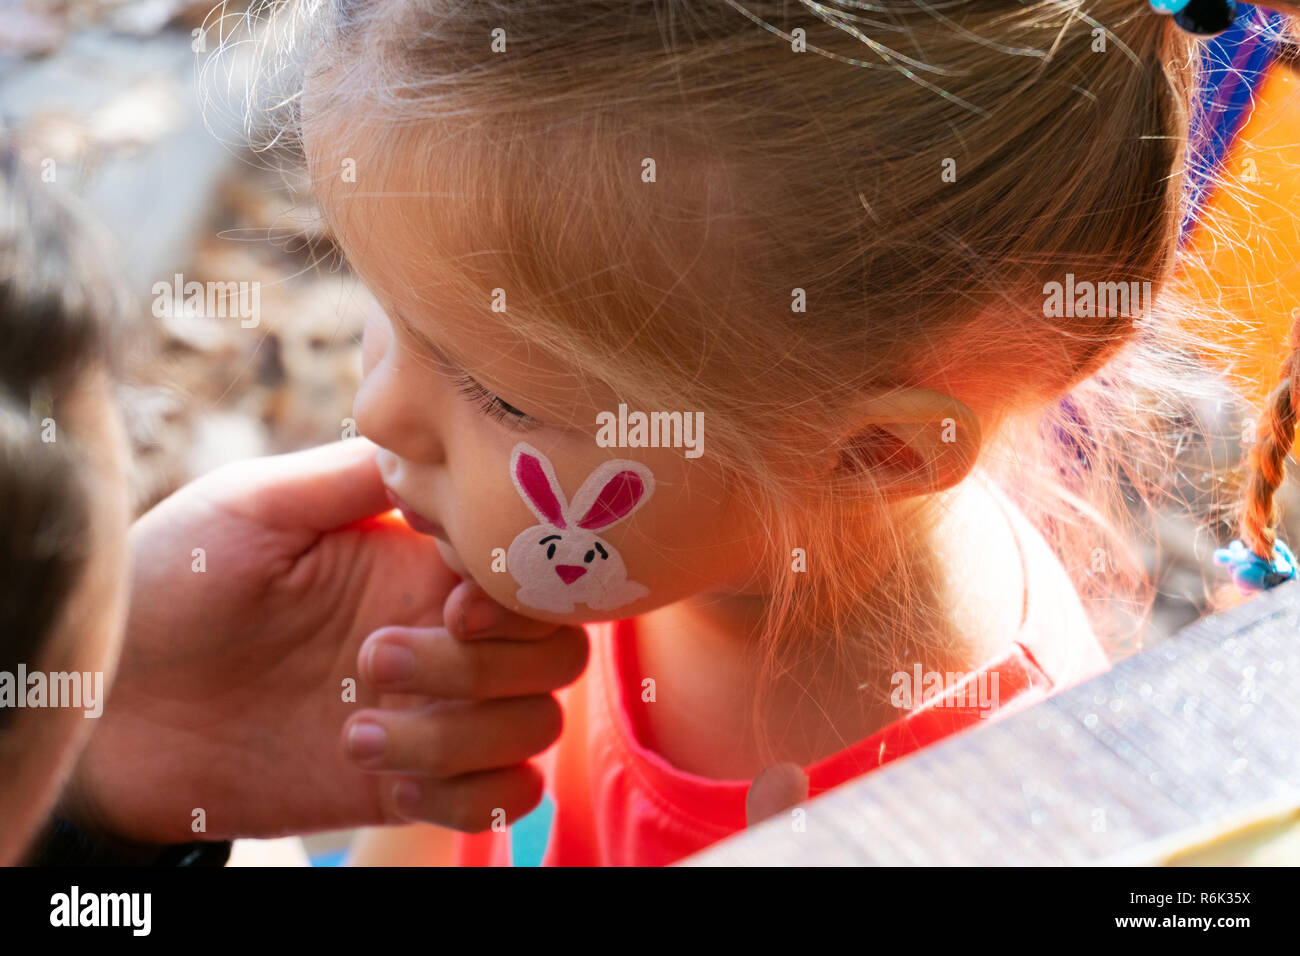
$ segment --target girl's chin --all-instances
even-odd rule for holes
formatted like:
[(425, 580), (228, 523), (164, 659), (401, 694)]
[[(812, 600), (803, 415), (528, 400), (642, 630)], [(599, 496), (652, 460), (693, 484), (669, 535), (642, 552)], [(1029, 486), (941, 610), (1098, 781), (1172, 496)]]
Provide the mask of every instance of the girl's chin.
[(562, 626), (580, 626), (590, 623), (616, 619), (632, 615), (629, 609), (636, 608), (637, 615), (653, 608), (644, 608), (645, 601), (636, 601), (613, 612), (593, 611), (580, 603), (571, 614), (554, 613), (525, 605), (503, 594), (496, 594), (468, 570), (455, 549), (450, 543), (440, 538), (435, 538), (435, 544), (443, 561), (450, 570), (462, 579), (475, 581), (494, 599), (510, 610), (522, 616)]
[(525, 616), (538, 618), (537, 612), (519, 605), (508, 596), (496, 593), (474, 574), (467, 567), (454, 547), (442, 538), (434, 538), (437, 549), (445, 565), (460, 578), (477, 583), (491, 598), (509, 609)]
[(448, 543), (439, 538), (435, 538), (434, 540), (439, 553), (447, 567), (462, 578), (472, 578), (455, 549)]

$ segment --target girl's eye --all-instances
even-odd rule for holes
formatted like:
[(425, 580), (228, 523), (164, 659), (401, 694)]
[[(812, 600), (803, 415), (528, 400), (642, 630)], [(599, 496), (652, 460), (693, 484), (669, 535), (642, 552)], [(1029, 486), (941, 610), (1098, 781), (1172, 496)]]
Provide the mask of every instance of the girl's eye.
[(542, 423), (499, 398), (467, 374), (462, 372), (458, 376), (457, 387), (459, 392), (475, 400), (484, 414), (510, 427), (523, 430), (539, 427)]

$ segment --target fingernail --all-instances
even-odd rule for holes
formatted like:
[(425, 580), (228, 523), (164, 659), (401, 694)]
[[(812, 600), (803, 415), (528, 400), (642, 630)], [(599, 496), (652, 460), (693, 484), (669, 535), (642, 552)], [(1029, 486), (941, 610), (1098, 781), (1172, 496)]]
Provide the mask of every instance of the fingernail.
[(418, 811), (418, 805), (420, 793), (418, 785), (409, 780), (400, 780), (393, 786), (392, 797), (395, 807), (403, 816), (410, 817), (415, 815)]
[(372, 677), (376, 682), (387, 683), (396, 683), (410, 680), (415, 676), (416, 662), (414, 652), (404, 646), (388, 642), (381, 642), (371, 652), (370, 669)]
[(465, 609), (463, 624), (466, 634), (480, 633), (500, 624), (503, 620), (501, 606), (490, 600), (476, 600)]
[(380, 756), (386, 748), (387, 733), (379, 724), (363, 722), (354, 725), (349, 732), (347, 743), (350, 756), (357, 760), (367, 760)]

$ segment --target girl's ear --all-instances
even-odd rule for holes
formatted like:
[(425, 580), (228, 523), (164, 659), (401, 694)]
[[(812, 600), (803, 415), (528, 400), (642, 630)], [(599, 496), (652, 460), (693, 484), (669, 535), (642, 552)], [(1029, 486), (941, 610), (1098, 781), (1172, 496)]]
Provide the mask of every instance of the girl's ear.
[(549, 460), (540, 452), (526, 443), (519, 443), (512, 451), (510, 467), (513, 482), (521, 497), (536, 517), (543, 523), (562, 529), (566, 528), (564, 496)]
[(968, 476), (976, 461), (983, 441), (978, 417), (963, 402), (944, 393), (922, 388), (904, 388), (862, 398), (855, 410), (855, 428), (837, 446), (832, 468), (834, 482), (843, 486), (846, 494), (872, 499), (898, 500), (938, 492), (952, 487)]
[(571, 513), (576, 517), (577, 527), (592, 531), (607, 527), (628, 517), (648, 501), (654, 489), (654, 480), (650, 469), (638, 462), (627, 460), (612, 460), (601, 465), (588, 477), (574, 497)]

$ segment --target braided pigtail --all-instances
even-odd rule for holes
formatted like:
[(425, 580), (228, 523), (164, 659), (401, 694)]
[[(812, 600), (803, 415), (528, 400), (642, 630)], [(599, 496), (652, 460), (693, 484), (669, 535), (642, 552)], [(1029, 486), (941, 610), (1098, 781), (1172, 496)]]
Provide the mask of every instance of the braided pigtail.
[(1249, 477), (1241, 517), (1241, 538), (1231, 542), (1229, 547), (1215, 551), (1215, 562), (1227, 566), (1240, 593), (1247, 594), (1277, 585), (1296, 576), (1296, 558), (1286, 544), (1278, 538), (1275, 528), (1280, 518), (1274, 496), (1286, 476), (1286, 460), (1294, 445), (1300, 401), (1300, 307), (1292, 311), (1292, 323), (1287, 342), (1287, 355), (1281, 369), (1281, 381), (1269, 396), (1258, 426), (1258, 438), (1248, 454)]

